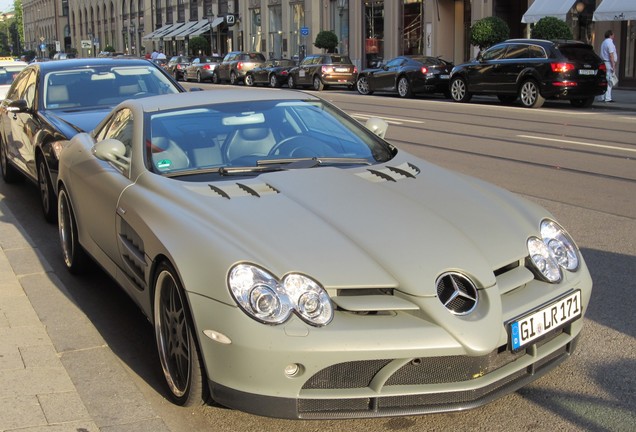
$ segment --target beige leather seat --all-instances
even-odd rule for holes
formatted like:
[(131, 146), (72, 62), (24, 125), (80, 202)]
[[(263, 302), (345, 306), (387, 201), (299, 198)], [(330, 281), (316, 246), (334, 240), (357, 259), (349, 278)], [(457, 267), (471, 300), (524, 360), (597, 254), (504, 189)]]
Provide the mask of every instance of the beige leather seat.
[(238, 129), (231, 134), (225, 144), (225, 149), (228, 160), (231, 161), (244, 156), (254, 155), (263, 156), (267, 155), (276, 143), (276, 140), (270, 128), (266, 127), (250, 127), (246, 128)]
[(166, 137), (158, 136), (151, 139), (152, 144), (151, 149), (153, 165), (161, 172), (175, 170), (186, 169), (190, 167), (190, 162), (186, 153), (181, 149), (177, 143)]

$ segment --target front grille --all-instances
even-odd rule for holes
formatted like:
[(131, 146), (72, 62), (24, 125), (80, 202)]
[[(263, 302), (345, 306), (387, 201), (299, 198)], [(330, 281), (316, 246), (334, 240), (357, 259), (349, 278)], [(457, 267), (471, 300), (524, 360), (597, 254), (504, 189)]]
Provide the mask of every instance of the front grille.
[(314, 375), (304, 384), (303, 389), (341, 389), (362, 388), (367, 387), (375, 375), (392, 360), (371, 360), (369, 361), (361, 361), (341, 363), (331, 366), (320, 371)]

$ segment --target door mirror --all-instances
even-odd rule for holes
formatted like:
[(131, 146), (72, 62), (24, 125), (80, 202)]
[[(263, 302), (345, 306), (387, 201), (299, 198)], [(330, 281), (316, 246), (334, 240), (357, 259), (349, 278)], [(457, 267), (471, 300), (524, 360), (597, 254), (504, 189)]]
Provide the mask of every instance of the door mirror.
[(121, 141), (115, 139), (109, 138), (95, 144), (92, 150), (94, 156), (101, 160), (109, 162), (125, 170), (130, 166), (130, 158), (126, 157), (127, 148)]
[(21, 113), (28, 112), (29, 110), (27, 102), (23, 99), (19, 99), (19, 100), (12, 101), (8, 104), (7, 109), (7, 111), (15, 113)]

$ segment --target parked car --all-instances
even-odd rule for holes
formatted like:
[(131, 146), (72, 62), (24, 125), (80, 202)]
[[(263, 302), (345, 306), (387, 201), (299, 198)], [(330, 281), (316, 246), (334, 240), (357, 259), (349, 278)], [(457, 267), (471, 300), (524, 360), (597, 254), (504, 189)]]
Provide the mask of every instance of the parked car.
[(364, 69), (358, 75), (356, 86), (359, 93), (365, 95), (369, 95), (377, 91), (397, 92), (400, 97), (410, 97), (419, 93), (441, 93), (450, 98), (449, 85), (450, 74), (453, 64), (438, 57), (415, 55), (417, 56), (399, 56), (375, 68)]
[(230, 83), (234, 85), (238, 84), (244, 80), (246, 73), (250, 70), (263, 64), (266, 60), (262, 53), (252, 52), (235, 51), (229, 53), (224, 57), (222, 62), (214, 69), (213, 82), (217, 84), (229, 81)]
[(288, 80), (288, 88), (312, 87), (315, 91), (321, 91), (331, 86), (345, 86), (352, 90), (355, 86), (358, 72), (357, 67), (353, 64), (348, 56), (336, 54), (317, 54), (307, 56), (300, 62), (299, 66), (290, 70)]
[(0, 60), (0, 100), (5, 98), (6, 94), (14, 80), (21, 71), (28, 66), (28, 63), (22, 61), (8, 60)]
[(523, 107), (541, 108), (546, 99), (558, 99), (569, 100), (574, 107), (588, 107), (592, 105), (596, 96), (603, 94), (607, 90), (606, 68), (604, 62), (594, 51), (592, 46), (578, 41), (552, 41), (529, 39), (512, 39), (492, 46), (480, 55), (473, 61), (455, 66), (451, 73), (450, 89), (452, 98), (458, 102), (469, 102), (474, 94), (496, 95), (501, 102), (509, 104), (519, 99)]
[(299, 91), (260, 89), (229, 91), (199, 92), (124, 101), (91, 133), (78, 133), (61, 155), (58, 189), (59, 234), (64, 262), (71, 273), (84, 271), (89, 257), (98, 262), (138, 304), (153, 326), (168, 397), (179, 405), (196, 405), (211, 395), (218, 404), (261, 415), (290, 418), (376, 417), (460, 410), (478, 406), (533, 382), (573, 354), (591, 297), (592, 281), (580, 252), (569, 234), (541, 207), (487, 183), (437, 167), (384, 141), (387, 123), (375, 117), (363, 125), (323, 99)]
[(71, 53), (59, 52), (57, 53), (55, 53), (53, 57), (53, 60), (64, 60), (69, 59), (76, 58), (75, 54)]
[(218, 66), (222, 59), (220, 57), (200, 56), (194, 58), (190, 64), (185, 68), (185, 80), (187, 81), (194, 80), (200, 83), (207, 81), (212, 81), (215, 68)]
[(273, 59), (267, 61), (260, 66), (258, 66), (246, 73), (245, 80), (245, 84), (248, 86), (252, 86), (261, 84), (268, 85), (272, 87), (280, 87), (283, 85), (287, 84), (288, 71), (297, 65), (295, 61), (288, 59)]
[(159, 59), (157, 58), (153, 59), (149, 59), (149, 61), (165, 69), (167, 69), (168, 63), (168, 59), (164, 58)]
[(16, 78), (0, 106), (0, 164), (4, 181), (13, 183), (24, 176), (38, 185), (44, 214), (48, 222), (56, 219), (56, 199), (54, 186), (57, 179), (59, 155), (63, 148), (62, 143), (81, 131), (91, 131), (121, 100), (161, 94), (172, 94), (185, 91), (179, 84), (175, 82), (161, 69), (145, 60), (98, 58), (88, 58), (34, 63), (25, 68)]
[(175, 80), (179, 81), (184, 79), (184, 75), (186, 67), (191, 63), (193, 57), (184, 56), (180, 55), (171, 57), (167, 65), (166, 70), (172, 75)]

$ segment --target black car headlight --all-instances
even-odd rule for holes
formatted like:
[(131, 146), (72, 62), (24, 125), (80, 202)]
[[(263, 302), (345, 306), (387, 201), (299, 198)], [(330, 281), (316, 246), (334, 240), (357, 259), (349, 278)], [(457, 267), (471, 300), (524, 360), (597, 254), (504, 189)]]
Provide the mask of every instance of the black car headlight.
[(530, 237), (527, 242), (530, 261), (541, 276), (550, 283), (559, 283), (562, 279), (562, 270), (573, 272), (579, 268), (580, 258), (578, 249), (571, 237), (559, 224), (549, 219), (544, 219), (540, 225), (541, 238), (535, 237)]
[(330, 299), (324, 288), (317, 282), (308, 276), (297, 273), (290, 273), (279, 279), (263, 268), (250, 264), (242, 263), (234, 266), (230, 271), (228, 277), (228, 286), (233, 297), (241, 309), (250, 317), (260, 322), (270, 324), (281, 324), (288, 320), (293, 312), (304, 321), (313, 326), (325, 326), (333, 319), (333, 307)]

